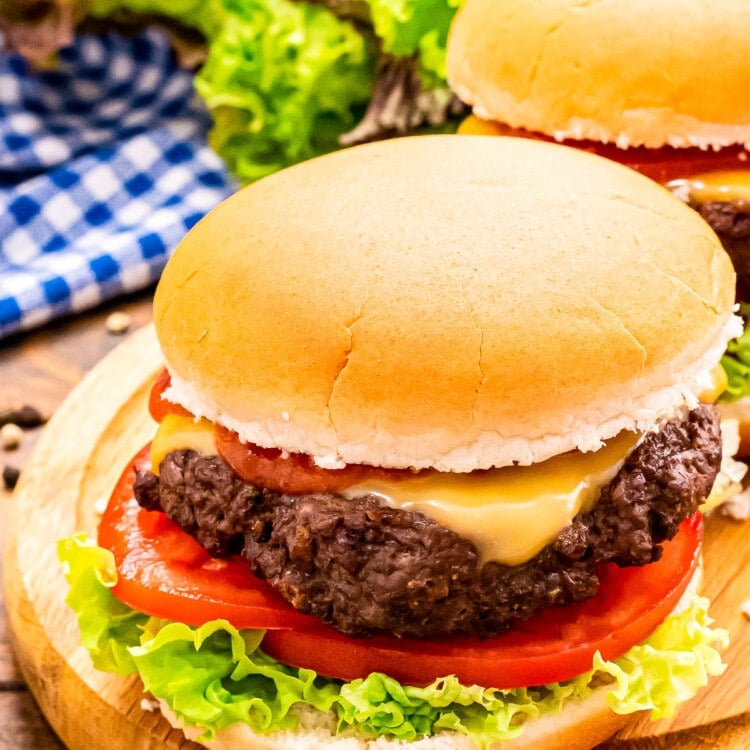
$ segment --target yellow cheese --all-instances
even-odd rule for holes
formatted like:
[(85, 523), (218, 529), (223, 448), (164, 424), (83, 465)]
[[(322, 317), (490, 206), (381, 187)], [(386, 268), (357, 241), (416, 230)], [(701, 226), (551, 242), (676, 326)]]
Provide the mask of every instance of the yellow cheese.
[(668, 188), (682, 195), (686, 192), (689, 199), (697, 203), (714, 202), (734, 202), (742, 200), (750, 201), (750, 168), (748, 169), (722, 170), (701, 174), (685, 179), (675, 180), (667, 184)]
[(503, 129), (499, 124), (489, 120), (483, 120), (474, 115), (470, 115), (460, 123), (457, 132), (458, 134), (473, 135), (503, 135)]
[(549, 545), (578, 512), (590, 510), (597, 501), (601, 487), (613, 479), (639, 437), (634, 433), (622, 433), (596, 452), (587, 453), (571, 452), (530, 467), (507, 467), (464, 474), (424, 474), (398, 481), (370, 480), (349, 489), (343, 494), (351, 497), (372, 493), (388, 506), (417, 511), (475, 543), (483, 562), (495, 561), (508, 565), (521, 565)]
[(209, 420), (201, 419), (196, 422), (193, 418), (172, 414), (167, 414), (160, 423), (158, 430), (152, 441), (151, 450), (152, 471), (158, 475), (161, 462), (169, 452), (176, 450), (192, 449), (204, 455), (217, 455), (213, 425)]

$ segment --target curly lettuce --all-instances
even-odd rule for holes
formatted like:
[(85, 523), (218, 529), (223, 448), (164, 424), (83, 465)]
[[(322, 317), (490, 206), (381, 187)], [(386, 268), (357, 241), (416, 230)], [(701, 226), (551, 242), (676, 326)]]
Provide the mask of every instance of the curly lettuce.
[(744, 303), (740, 308), (740, 313), (744, 320), (744, 331), (740, 336), (729, 342), (725, 355), (721, 358), (721, 364), (727, 376), (727, 385), (720, 397), (720, 401), (729, 402), (736, 401), (750, 394), (750, 305)]
[(374, 79), (375, 53), (368, 41), (349, 23), (338, 19), (323, 6), (280, 0), (225, 0), (226, 17), (221, 29), (210, 46), (208, 58), (196, 78), (196, 87), (212, 112), (214, 125), (210, 138), (211, 145), (223, 157), (231, 171), (244, 181), (249, 182), (289, 165), (338, 148), (338, 136), (353, 126), (364, 111), (370, 98)]
[(289, 668), (262, 652), (263, 631), (239, 630), (221, 619), (196, 628), (139, 614), (117, 600), (110, 590), (117, 580), (112, 554), (80, 535), (61, 540), (57, 548), (71, 589), (66, 600), (77, 616), (83, 642), (98, 669), (124, 675), (138, 673), (147, 691), (164, 702), (185, 725), (199, 728), (205, 741), (219, 730), (241, 722), (261, 733), (296, 728), (300, 711), (316, 710), (334, 733), (353, 729), (368, 735), (411, 740), (445, 731), (467, 734), (481, 747), (522, 734), (524, 721), (549, 712), (559, 712), (569, 702), (584, 698), (605, 679), (611, 682), (606, 699), (612, 710), (623, 715), (649, 708), (655, 718), (672, 715), (678, 705), (706, 685), (708, 678), (725, 670), (718, 650), (727, 646), (727, 632), (711, 627), (707, 600), (694, 595), (686, 608), (670, 616), (646, 641), (610, 663), (596, 654), (592, 671), (570, 681), (531, 688), (502, 690), (462, 684), (453, 676), (446, 676), (425, 687), (406, 686), (379, 672), (349, 683), (325, 678), (308, 669)]
[(368, 0), (371, 18), (377, 36), (382, 40), (383, 49), (386, 53), (403, 58), (419, 54), (420, 66), (424, 79), (423, 86), (427, 90), (446, 86), (446, 73), (445, 62), (448, 31), (454, 15), (465, 0)]

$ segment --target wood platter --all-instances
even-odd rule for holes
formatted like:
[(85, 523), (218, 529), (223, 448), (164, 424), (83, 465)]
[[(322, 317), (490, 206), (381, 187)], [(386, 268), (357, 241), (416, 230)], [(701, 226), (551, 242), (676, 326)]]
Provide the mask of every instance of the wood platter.
[[(97, 522), (96, 501), (107, 497), (125, 463), (155, 431), (145, 407), (152, 377), (161, 368), (161, 357), (151, 325), (127, 339), (96, 366), (71, 394), (48, 425), (26, 467), (15, 496), (14, 526), (9, 536), (3, 570), (15, 652), (22, 673), (52, 727), (70, 748), (85, 750), (197, 749), (157, 714), (141, 709), (143, 695), (140, 681), (96, 672), (80, 642), (74, 617), (63, 602), (67, 588), (56, 555), (55, 540), (77, 531), (94, 532)], [(712, 614), (718, 624), (730, 631), (731, 645), (725, 653), (727, 672), (683, 707), (675, 718), (652, 723), (645, 719), (636, 720), (601, 748), (636, 750), (663, 748), (745, 750), (750, 747), (750, 620), (742, 614), (741, 604), (750, 598), (750, 525), (719, 518), (707, 520), (703, 592), (712, 598)]]

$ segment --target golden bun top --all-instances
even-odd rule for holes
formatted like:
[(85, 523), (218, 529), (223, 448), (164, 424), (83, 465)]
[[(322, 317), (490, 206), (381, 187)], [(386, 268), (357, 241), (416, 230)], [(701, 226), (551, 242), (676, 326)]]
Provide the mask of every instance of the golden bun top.
[(695, 399), (735, 330), (733, 267), (714, 234), (696, 213), (655, 183), (613, 162), (562, 146), (523, 139), (444, 135), (397, 139), (345, 150), (292, 167), (237, 192), (195, 226), (169, 261), (155, 297), (155, 324), (173, 382), (167, 397), (238, 432), (245, 441), (311, 454), (322, 467), (353, 463), (463, 471), (516, 462), (528, 464), (574, 448), (593, 449), (622, 429), (647, 428)]
[(574, 0), (467, 0), (455, 19), (449, 37), (447, 62), (449, 83), (463, 100), (473, 105), (477, 116), (564, 139), (587, 139), (627, 146), (717, 146), (750, 142), (750, 67), (747, 48), (750, 37), (750, 3), (742, 0), (612, 0), (608, 2), (578, 2)]

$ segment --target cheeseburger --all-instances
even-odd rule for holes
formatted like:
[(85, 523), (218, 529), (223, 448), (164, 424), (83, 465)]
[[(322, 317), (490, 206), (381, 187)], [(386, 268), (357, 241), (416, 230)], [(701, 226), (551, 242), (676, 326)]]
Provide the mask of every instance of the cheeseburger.
[[(738, 274), (737, 299), (750, 304), (750, 70), (747, 42), (750, 32), (750, 4), (738, 0), (650, 2), (646, 0), (583, 4), (570, 0), (512, 1), (467, 0), (451, 27), (447, 62), (449, 83), (462, 100), (473, 106), (474, 114), (462, 124), (458, 132), (511, 135), (559, 141), (620, 161), (665, 185), (704, 217), (716, 232), (731, 257)], [(729, 385), (722, 397), (724, 414), (741, 419), (743, 454), (750, 453), (750, 385), (750, 333), (733, 345), (723, 362)], [(750, 308), (742, 310), (747, 320)]]
[(97, 542), (76, 537), (60, 543), (84, 642), (99, 668), (138, 676), (167, 718), (207, 747), (386, 748), (401, 740), (420, 748), (593, 747), (640, 711), (666, 717), (723, 668), (718, 651), (726, 634), (710, 627), (706, 601), (696, 593), (704, 505), (722, 468), (721, 430), (716, 408), (705, 397), (727, 340), (736, 335), (733, 265), (703, 219), (651, 180), (608, 160), (557, 145), (514, 138), (424, 136), (356, 147), (292, 167), (238, 192), (195, 226), (170, 259), (155, 296), (154, 319), (167, 367), (152, 389), (151, 410), (159, 425), (151, 444), (130, 463), (102, 517)]

